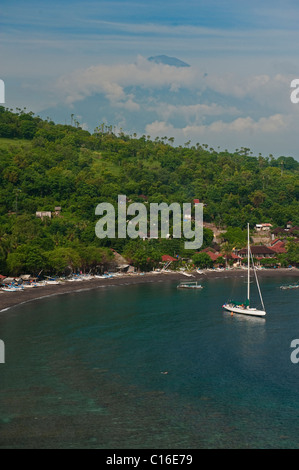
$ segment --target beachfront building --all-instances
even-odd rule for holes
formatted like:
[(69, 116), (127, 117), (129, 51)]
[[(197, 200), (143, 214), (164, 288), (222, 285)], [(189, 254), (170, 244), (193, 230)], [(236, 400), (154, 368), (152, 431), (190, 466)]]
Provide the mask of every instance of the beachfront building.
[[(273, 258), (276, 256), (276, 252), (271, 248), (264, 245), (258, 245), (256, 246), (251, 246), (251, 252), (253, 257), (259, 260), (267, 258)], [(238, 256), (243, 259), (248, 257), (247, 247), (243, 249), (238, 251)]]
[(233, 266), (234, 267), (239, 267), (241, 264), (241, 258), (236, 254), (233, 251), (229, 254), (227, 254), (223, 255), (227, 262), (231, 263)]
[(163, 267), (162, 269), (166, 269), (170, 267), (170, 266), (173, 262), (178, 261), (178, 258), (175, 258), (169, 255), (162, 255), (161, 260)]

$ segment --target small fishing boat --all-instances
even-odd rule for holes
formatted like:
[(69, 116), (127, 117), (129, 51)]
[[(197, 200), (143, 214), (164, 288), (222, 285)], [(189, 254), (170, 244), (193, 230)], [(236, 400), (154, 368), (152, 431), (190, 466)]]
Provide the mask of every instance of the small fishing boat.
[(23, 283), (22, 286), (24, 289), (32, 288), (36, 288), (39, 287), (35, 282), (31, 282), (29, 283)]
[(181, 282), (177, 287), (177, 288), (190, 289), (201, 289), (204, 287), (201, 285), (197, 283), (199, 282), (196, 281), (194, 282)]
[(299, 284), (295, 284), (291, 285), (286, 285), (280, 286), (281, 289), (286, 290), (297, 289), (299, 288)]
[(23, 292), (24, 288), (21, 286), (8, 285), (4, 287), (2, 287), (2, 291), (9, 292)]
[(62, 282), (57, 280), (47, 280), (45, 281), (46, 285), (58, 285), (62, 284)]

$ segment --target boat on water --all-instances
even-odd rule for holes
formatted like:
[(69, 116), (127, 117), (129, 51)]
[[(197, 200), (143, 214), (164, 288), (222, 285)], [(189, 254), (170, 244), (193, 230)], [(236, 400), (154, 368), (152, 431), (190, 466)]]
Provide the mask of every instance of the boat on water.
[(197, 283), (199, 282), (196, 281), (194, 282), (181, 282), (177, 287), (177, 288), (190, 289), (201, 289), (204, 287), (201, 285)]
[[(248, 263), (247, 270), (247, 298), (245, 302), (241, 303), (230, 301), (224, 304), (223, 308), (233, 314), (234, 313), (252, 316), (262, 317), (266, 316), (266, 313), (261, 291), (257, 275), (257, 271), (254, 263), (253, 258), (250, 247), (250, 240), (249, 223), (248, 226), (248, 260), (247, 265)], [(257, 286), (261, 302), (262, 308), (263, 309), (259, 310), (250, 306), (250, 300), (251, 288), (250, 283), (251, 285), (250, 275), (251, 263), (252, 265), (255, 276), (255, 279)]]
[(294, 284), (292, 285), (285, 285), (279, 287), (284, 290), (299, 289), (299, 284)]

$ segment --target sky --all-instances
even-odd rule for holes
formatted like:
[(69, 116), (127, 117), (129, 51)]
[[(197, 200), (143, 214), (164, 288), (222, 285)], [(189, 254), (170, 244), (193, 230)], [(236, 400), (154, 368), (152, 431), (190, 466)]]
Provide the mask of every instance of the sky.
[[(299, 77), (298, 47), (299, 39), (299, 3), (293, 0), (276, 1), (210, 0), (163, 0), (115, 1), (89, 0), (85, 1), (1, 0), (0, 11), (0, 77), (5, 83), (5, 106), (9, 108), (25, 108), (44, 118), (48, 117), (56, 122), (71, 124), (71, 114), (81, 126), (91, 132), (103, 122), (129, 134), (174, 138), (174, 145), (206, 144), (215, 149), (233, 151), (242, 147), (250, 148), (254, 155), (292, 156), (299, 161), (299, 105), (291, 102), (291, 82)], [(190, 65), (189, 67), (177, 67), (146, 60), (159, 55), (174, 57)]]

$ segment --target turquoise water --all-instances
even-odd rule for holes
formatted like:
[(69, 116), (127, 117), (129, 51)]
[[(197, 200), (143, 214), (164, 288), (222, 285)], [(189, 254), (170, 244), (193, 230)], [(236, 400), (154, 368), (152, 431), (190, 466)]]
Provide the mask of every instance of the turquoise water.
[(299, 448), (299, 365), (292, 364), (290, 342), (299, 337), (298, 290), (283, 291), (278, 288), (286, 280), (268, 279), (262, 281), (267, 320), (227, 314), (220, 308), (226, 299), (246, 291), (245, 276), (233, 280), (220, 278), (203, 281), (204, 289), (200, 291), (178, 290), (173, 282), (154, 283), (102, 288), (85, 292), (63, 295), (29, 303), (0, 314), (0, 336), (6, 347), (6, 365), (0, 365), (0, 448), (190, 449), (211, 448)]

